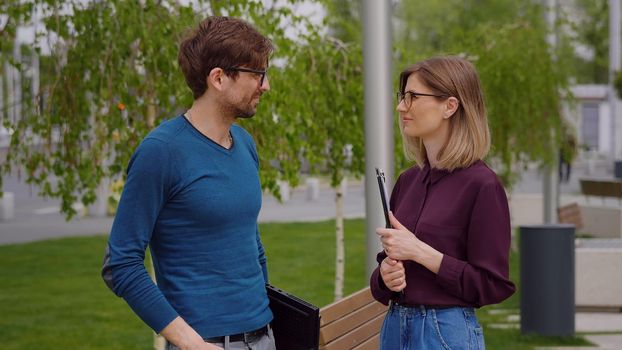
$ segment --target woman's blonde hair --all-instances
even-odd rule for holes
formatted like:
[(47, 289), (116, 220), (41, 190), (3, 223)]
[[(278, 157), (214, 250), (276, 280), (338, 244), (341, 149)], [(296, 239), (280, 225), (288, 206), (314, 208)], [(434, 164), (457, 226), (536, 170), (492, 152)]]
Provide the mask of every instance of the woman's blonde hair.
[[(433, 94), (454, 97), (458, 99), (459, 103), (457, 110), (449, 120), (449, 135), (447, 140), (440, 150), (437, 156), (438, 163), (435, 167), (451, 171), (457, 168), (464, 168), (485, 157), (490, 147), (490, 132), (488, 126), (485, 105), (479, 77), (473, 64), (463, 58), (452, 56), (435, 57), (417, 63), (404, 70), (400, 75), (400, 92), (404, 93), (406, 84), (410, 75), (415, 74), (422, 83), (431, 89)], [(420, 167), (428, 161), (425, 148), (421, 139), (417, 137), (410, 137), (404, 134), (402, 119), (399, 123), (402, 134), (404, 149), (407, 159), (416, 161)]]

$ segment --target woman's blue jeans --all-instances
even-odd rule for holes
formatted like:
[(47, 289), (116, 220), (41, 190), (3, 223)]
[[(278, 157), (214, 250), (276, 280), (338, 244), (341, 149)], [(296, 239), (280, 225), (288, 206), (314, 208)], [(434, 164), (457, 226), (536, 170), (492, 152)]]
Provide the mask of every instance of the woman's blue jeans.
[(483, 350), (485, 347), (482, 329), (477, 320), (474, 309), (469, 307), (427, 308), (425, 306), (409, 307), (398, 305), (392, 303), (385, 318), (380, 335), (380, 350), (434, 350), (438, 349), (453, 350)]

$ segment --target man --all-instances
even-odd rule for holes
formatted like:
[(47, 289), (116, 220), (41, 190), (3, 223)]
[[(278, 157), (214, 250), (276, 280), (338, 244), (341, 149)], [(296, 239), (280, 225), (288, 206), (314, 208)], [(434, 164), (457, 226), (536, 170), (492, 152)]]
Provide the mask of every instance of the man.
[[(261, 205), (261, 191), (258, 173), (259, 163), (253, 139), (245, 130), (233, 123), (238, 118), (250, 118), (255, 114), (261, 95), (270, 89), (266, 71), (269, 57), (273, 49), (272, 43), (243, 20), (224, 17), (208, 17), (180, 46), (178, 60), (195, 100), (191, 108), (185, 113), (160, 125), (142, 141), (129, 163), (126, 182), (111, 232), (102, 271), (103, 278), (114, 293), (123, 298), (143, 321), (168, 340), (168, 349), (274, 349), (274, 339), (269, 326), (272, 316), (265, 288), (267, 281), (266, 260), (257, 227), (257, 218)], [(151, 280), (144, 266), (145, 251), (149, 244), (155, 270), (157, 287)]]

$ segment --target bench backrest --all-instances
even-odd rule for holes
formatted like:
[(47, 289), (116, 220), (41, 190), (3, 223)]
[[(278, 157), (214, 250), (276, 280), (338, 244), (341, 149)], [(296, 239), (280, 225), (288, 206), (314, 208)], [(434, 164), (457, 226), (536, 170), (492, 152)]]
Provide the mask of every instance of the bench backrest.
[(320, 350), (346, 350), (350, 349), (363, 350), (379, 349), (379, 333), (385, 314), (387, 310), (387, 306), (381, 304), (373, 299), (369, 287), (368, 287), (341, 300), (326, 306), (320, 310)]
[(622, 180), (610, 180), (580, 179), (581, 190), (582, 194), (587, 195), (595, 196), (612, 197), (622, 198)]
[(559, 223), (570, 224), (574, 224), (577, 230), (583, 228), (583, 224), (579, 205), (576, 203), (572, 203), (558, 208), (558, 219)]

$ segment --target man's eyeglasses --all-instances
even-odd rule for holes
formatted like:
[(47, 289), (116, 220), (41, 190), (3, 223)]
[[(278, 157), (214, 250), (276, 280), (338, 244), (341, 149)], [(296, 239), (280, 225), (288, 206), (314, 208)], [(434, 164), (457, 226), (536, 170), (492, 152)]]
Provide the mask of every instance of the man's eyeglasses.
[(247, 68), (237, 67), (230, 67), (225, 70), (233, 71), (244, 72), (245, 72), (257, 74), (261, 76), (259, 83), (259, 87), (263, 86), (264, 81), (267, 76), (267, 70), (256, 70)]
[(432, 94), (420, 93), (413, 91), (406, 91), (404, 92), (397, 92), (397, 104), (399, 105), (400, 102), (404, 101), (406, 108), (410, 108), (412, 101), (413, 98), (416, 98), (422, 96), (428, 96), (442, 98), (446, 98), (451, 96), (445, 95), (438, 95)]

